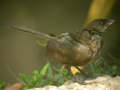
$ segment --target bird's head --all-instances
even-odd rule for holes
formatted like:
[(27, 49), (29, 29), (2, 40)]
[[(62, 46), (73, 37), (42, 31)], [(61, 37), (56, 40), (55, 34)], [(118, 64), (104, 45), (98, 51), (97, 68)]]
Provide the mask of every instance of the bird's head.
[(91, 30), (102, 33), (103, 32), (115, 21), (112, 19), (96, 19), (94, 20), (88, 24), (88, 26), (84, 29)]

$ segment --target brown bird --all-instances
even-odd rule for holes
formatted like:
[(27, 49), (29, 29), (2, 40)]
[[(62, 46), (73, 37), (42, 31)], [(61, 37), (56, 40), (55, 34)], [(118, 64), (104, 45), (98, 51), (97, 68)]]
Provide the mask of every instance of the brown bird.
[(106, 30), (114, 21), (113, 19), (97, 19), (95, 20), (94, 20), (85, 27), (84, 29), (76, 31), (63, 33), (57, 36), (51, 36), (47, 34), (45, 34), (38, 32), (32, 31), (28, 29), (23, 28), (15, 26), (13, 27), (17, 30), (18, 30), (31, 33), (38, 36), (43, 39), (47, 41), (46, 45), (46, 49), (48, 57), (52, 58), (53, 60), (58, 61), (61, 63), (72, 66), (77, 66), (75, 67), (81, 66), (85, 66), (92, 62), (94, 60), (98, 57), (100, 52), (103, 45), (102, 44), (103, 38), (103, 34)]
[(48, 41), (46, 49), (47, 49), (47, 52), (50, 57), (54, 60), (61, 62), (61, 63), (75, 66), (84, 66), (86, 65), (95, 59), (98, 55), (102, 46), (102, 36), (105, 31), (109, 25), (110, 26), (114, 21), (115, 20), (107, 19), (99, 19), (92, 21), (89, 25), (82, 30), (76, 31), (60, 34), (60, 35), (55, 37), (55, 38)]

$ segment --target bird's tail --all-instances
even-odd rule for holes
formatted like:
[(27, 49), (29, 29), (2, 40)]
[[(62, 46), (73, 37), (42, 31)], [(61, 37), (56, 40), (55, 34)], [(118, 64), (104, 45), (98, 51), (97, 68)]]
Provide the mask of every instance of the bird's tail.
[(30, 34), (36, 38), (40, 38), (38, 39), (37, 40), (38, 44), (42, 46), (46, 46), (46, 45), (48, 41), (49, 40), (55, 38), (47, 34), (35, 31), (31, 29), (23, 27), (17, 26), (13, 25), (15, 26), (10, 26), (7, 28), (12, 29), (19, 31), (25, 32)]
[(13, 29), (25, 32), (29, 33), (33, 35), (35, 35), (35, 37), (38, 37), (42, 39), (49, 40), (53, 38), (54, 37), (52, 37), (49, 35), (44, 33), (38, 32), (28, 28), (16, 26), (15, 25), (10, 27), (13, 28)]

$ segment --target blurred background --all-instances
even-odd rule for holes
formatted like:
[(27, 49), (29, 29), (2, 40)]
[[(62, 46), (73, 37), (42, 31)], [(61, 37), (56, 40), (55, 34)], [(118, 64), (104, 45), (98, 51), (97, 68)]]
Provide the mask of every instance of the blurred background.
[[(1, 27), (5, 25), (11, 25), (24, 26), (34, 30), (42, 32), (47, 33), (59, 34), (63, 32), (69, 32), (78, 29), (82, 29), (85, 24), (96, 18), (110, 18), (115, 19), (119, 21), (120, 19), (120, 1), (118, 0), (0, 0), (0, 25)], [(40, 47), (36, 42), (36, 39), (30, 35), (26, 33), (21, 32), (11, 29), (6, 29), (0, 28), (0, 80), (4, 80), (4, 81), (12, 83), (16, 81), (16, 79), (14, 75), (16, 72), (16, 74), (22, 72), (30, 74), (33, 70), (38, 69), (39, 69), (46, 63), (46, 59), (44, 59), (44, 48)], [(120, 35), (119, 37), (120, 32), (119, 27), (120, 29), (120, 22), (115, 22), (104, 35), (105, 43), (102, 55), (107, 59), (111, 59), (107, 56), (111, 55), (120, 60)]]

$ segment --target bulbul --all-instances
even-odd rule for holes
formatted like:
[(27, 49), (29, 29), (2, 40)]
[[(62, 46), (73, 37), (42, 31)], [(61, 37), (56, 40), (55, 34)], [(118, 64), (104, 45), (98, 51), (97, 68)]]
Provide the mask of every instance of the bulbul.
[(63, 33), (59, 35), (55, 36), (53, 36), (46, 34), (29, 30), (30, 29), (25, 29), (20, 27), (14, 26), (12, 27), (15, 28), (17, 30), (18, 30), (31, 33), (38, 36), (43, 39), (47, 41), (46, 44), (46, 48), (47, 56), (52, 59), (61, 63), (72, 66), (85, 66), (92, 62), (92, 61), (96, 60), (96, 59), (99, 55), (101, 51), (102, 45), (103, 47), (102, 41), (103, 43), (103, 35), (104, 33), (107, 29), (114, 21), (113, 19), (96, 19), (91, 22), (85, 27), (81, 30), (74, 31), (70, 32)]
[(115, 21), (111, 19), (96, 19), (89, 24), (82, 30), (75, 31), (71, 32), (64, 33), (57, 36), (53, 39), (49, 40), (46, 47), (49, 58), (50, 57), (54, 60), (61, 62), (61, 63), (76, 66), (84, 66), (88, 64), (92, 61), (98, 56), (100, 52), (102, 47), (103, 37), (102, 37), (104, 32), (105, 32), (108, 27), (109, 26)]

